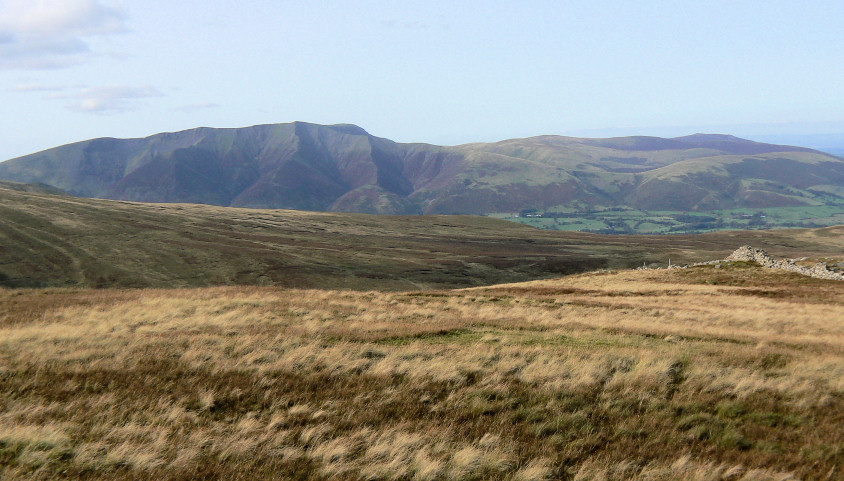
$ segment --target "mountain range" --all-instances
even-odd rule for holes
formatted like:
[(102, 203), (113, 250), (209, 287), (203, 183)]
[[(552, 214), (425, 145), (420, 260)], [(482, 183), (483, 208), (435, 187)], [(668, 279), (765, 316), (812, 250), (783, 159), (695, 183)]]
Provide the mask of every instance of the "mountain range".
[(759, 143), (727, 135), (702, 134), (673, 138), (635, 136), (601, 139), (548, 136), (451, 146), (396, 142), (374, 136), (354, 125), (323, 125), (295, 122), (233, 129), (200, 128), (137, 139), (100, 138), (66, 145), (0, 163), (0, 180), (43, 184), (77, 196), (148, 202), (197, 203), (224, 206), (386, 214), (482, 214), (537, 209), (602, 207), (609, 208), (624, 206), (648, 210), (706, 210), (745, 207), (756, 208), (844, 203), (844, 159), (807, 148)]

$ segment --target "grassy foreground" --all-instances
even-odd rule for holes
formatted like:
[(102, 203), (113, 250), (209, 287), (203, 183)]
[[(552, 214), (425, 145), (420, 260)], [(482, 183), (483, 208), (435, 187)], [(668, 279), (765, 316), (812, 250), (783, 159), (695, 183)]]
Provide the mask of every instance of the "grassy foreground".
[(244, 287), (168, 290), (0, 290), (0, 479), (399, 479), (740, 480), (840, 479), (844, 464), (844, 294), (841, 284), (737, 264), (724, 268), (582, 274), (558, 279), (463, 290), (426, 292), (363, 292)]

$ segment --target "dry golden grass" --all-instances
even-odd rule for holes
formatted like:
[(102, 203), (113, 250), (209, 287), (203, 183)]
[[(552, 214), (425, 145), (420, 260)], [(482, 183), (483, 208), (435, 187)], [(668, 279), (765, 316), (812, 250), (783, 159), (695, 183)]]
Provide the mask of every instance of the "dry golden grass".
[(0, 382), (0, 477), (15, 479), (375, 479), (402, 480), (500, 479), (517, 480), (745, 480), (840, 479), (844, 460), (844, 285), (739, 265), (722, 268), (588, 274), (559, 279), (464, 290), (402, 293), (303, 290), (251, 287), (135, 291), (0, 290)]

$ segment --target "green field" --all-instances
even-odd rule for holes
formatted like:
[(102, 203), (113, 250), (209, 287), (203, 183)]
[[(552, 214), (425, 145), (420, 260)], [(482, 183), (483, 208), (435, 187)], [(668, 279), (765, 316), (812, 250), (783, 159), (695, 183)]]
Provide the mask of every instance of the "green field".
[(551, 230), (625, 234), (658, 234), (697, 233), (727, 230), (737, 230), (783, 228), (813, 228), (844, 224), (844, 205), (830, 204), (828, 205), (784, 207), (758, 209), (746, 208), (695, 212), (673, 211), (646, 211), (630, 208), (615, 208), (587, 210), (558, 209), (525, 213), (493, 213), (488, 216), (514, 221), (543, 229)]

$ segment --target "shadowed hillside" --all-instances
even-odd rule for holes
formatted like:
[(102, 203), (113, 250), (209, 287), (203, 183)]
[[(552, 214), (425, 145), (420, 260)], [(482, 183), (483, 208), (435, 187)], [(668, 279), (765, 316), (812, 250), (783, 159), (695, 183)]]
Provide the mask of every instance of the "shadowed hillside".
[(844, 160), (805, 148), (757, 143), (725, 135), (695, 135), (670, 139), (642, 137), (595, 139), (547, 136), (447, 147), (424, 144), (402, 144), (373, 136), (353, 124), (326, 126), (298, 122), (233, 129), (202, 128), (139, 139), (96, 139), (68, 145), (0, 163), (0, 178), (26, 183), (41, 182), (80, 196), (151, 202), (200, 203), (224, 206), (390, 214), (476, 214), (514, 212), (528, 208), (546, 210), (566, 206), (625, 206), (653, 210), (706, 210), (742, 207), (809, 206), (844, 202)]
[(844, 250), (844, 227), (811, 230), (741, 231), (685, 236), (605, 236), (592, 234), (543, 231), (522, 225), (483, 217), (459, 216), (380, 216), (273, 210), (241, 209), (182, 204), (145, 204), (52, 195), (31, 186), (0, 186), (0, 286), (111, 286), (164, 287), (239, 284), (270, 284), (295, 287), (414, 289), (470, 286), (542, 278), (602, 268), (625, 268), (654, 263), (660, 265), (722, 258), (741, 245), (750, 244), (782, 257), (841, 255)]

